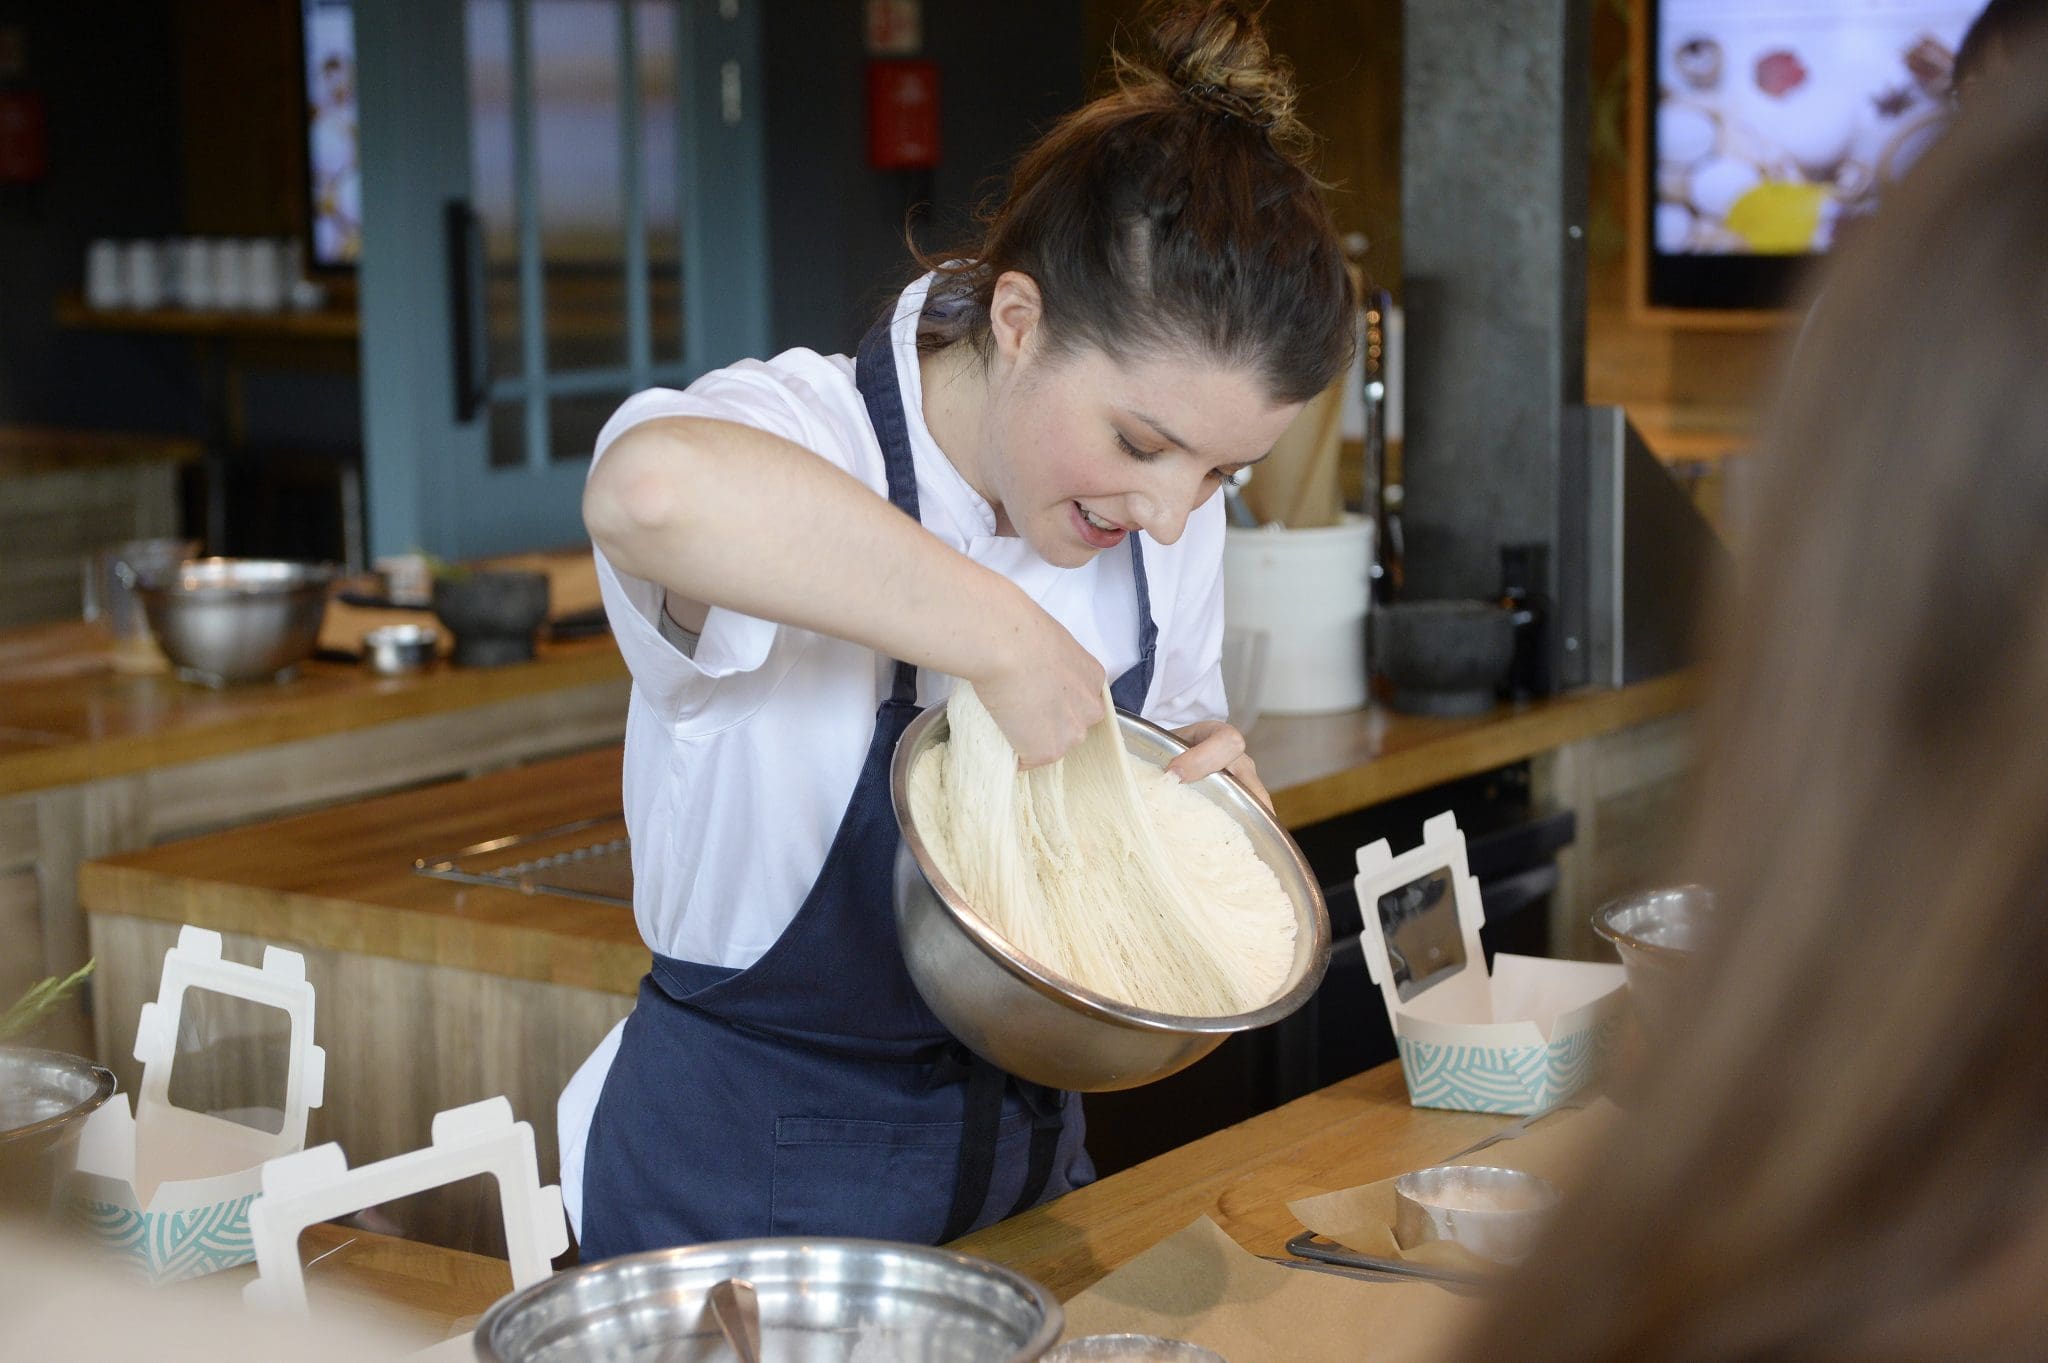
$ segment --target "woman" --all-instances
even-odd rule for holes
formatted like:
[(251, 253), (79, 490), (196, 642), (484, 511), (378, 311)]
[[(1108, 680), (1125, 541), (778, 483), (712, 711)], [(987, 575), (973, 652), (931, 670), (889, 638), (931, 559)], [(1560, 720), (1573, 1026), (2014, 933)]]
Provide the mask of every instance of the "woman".
[(1596, 1172), (1459, 1357), (1474, 1360), (2010, 1360), (2048, 1358), (2048, 1046), (2048, 724), (2048, 81), (2037, 49), (2031, 78), (2005, 81), (2004, 100), (1970, 107), (1846, 255), (1800, 351), (1766, 452), (1771, 465), (1719, 674), (1701, 793), (1698, 872), (1717, 888), (1731, 921), (1697, 978), (1690, 1026), (1656, 1066), (1662, 1081), (1590, 1167)]
[(586, 1259), (665, 1244), (749, 1235), (845, 1233), (927, 1242), (948, 1238), (1090, 1180), (1078, 1099), (1017, 1081), (966, 1055), (924, 1006), (903, 969), (893, 927), (888, 757), (909, 718), (968, 678), (1025, 764), (1055, 761), (1102, 715), (1105, 678), (1118, 705), (1178, 729), (1193, 745), (1174, 765), (1185, 780), (1228, 768), (1257, 786), (1240, 737), (1221, 722), (1220, 484), (1259, 459), (1348, 359), (1353, 301), (1326, 208), (1300, 160), (1291, 86), (1251, 15), (1233, 3), (1211, 3), (1162, 18), (1150, 60), (1120, 63), (1117, 91), (1069, 116), (1022, 157), (983, 237), (909, 286), (852, 360), (797, 350), (631, 399), (603, 432), (584, 502), (610, 618), (634, 677), (624, 770), (640, 928), (656, 957), (633, 1014), (586, 1062), (560, 1103), (565, 1186)]

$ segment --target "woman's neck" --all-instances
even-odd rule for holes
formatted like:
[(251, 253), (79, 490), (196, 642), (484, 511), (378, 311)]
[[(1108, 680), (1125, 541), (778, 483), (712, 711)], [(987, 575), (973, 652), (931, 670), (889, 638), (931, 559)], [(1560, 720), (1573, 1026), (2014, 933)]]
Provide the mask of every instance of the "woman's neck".
[(973, 344), (958, 341), (943, 348), (918, 352), (924, 421), (934, 441), (963, 478), (994, 509), (1000, 526), (1004, 518), (985, 465), (985, 418), (989, 392), (987, 368)]

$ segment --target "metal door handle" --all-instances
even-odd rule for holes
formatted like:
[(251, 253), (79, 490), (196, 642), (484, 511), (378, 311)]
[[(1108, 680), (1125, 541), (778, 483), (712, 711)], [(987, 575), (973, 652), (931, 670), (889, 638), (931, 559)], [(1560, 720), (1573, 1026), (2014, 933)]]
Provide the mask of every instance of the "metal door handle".
[(449, 199), (444, 206), (444, 230), (447, 260), (455, 420), (463, 425), (473, 420), (487, 403), (491, 379), (487, 337), (485, 255), (481, 220), (466, 199)]

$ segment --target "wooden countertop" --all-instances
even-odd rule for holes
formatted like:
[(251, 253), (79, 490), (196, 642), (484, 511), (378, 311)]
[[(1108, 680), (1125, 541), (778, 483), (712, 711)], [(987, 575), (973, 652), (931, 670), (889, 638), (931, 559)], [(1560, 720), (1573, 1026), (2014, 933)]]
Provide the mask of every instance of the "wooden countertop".
[(1590, 690), (1499, 708), (1484, 715), (1453, 719), (1403, 715), (1377, 706), (1330, 716), (1264, 716), (1253, 727), (1247, 744), (1283, 822), (1293, 829), (1449, 781), (1519, 761), (1562, 746), (1680, 712), (1694, 704), (1698, 689), (1697, 674), (1683, 671), (1621, 689)]
[(446, 665), (400, 677), (381, 677), (356, 664), (309, 661), (291, 682), (210, 690), (165, 674), (134, 676), (113, 671), (110, 637), (96, 625), (66, 622), (0, 632), (0, 796), (92, 780), (597, 682), (626, 680), (625, 664), (609, 636), (542, 645), (533, 663), (493, 669), (461, 669)]
[[(1119, 1266), (1205, 1214), (1252, 1254), (1285, 1255), (1285, 1242), (1302, 1229), (1286, 1207), (1291, 1200), (1369, 1183), (1440, 1161), (1510, 1122), (1501, 1116), (1417, 1109), (1408, 1104), (1398, 1062), (1389, 1062), (956, 1241), (954, 1247), (1015, 1268), (1067, 1301)], [(423, 1344), (469, 1324), (509, 1288), (509, 1273), (502, 1261), (334, 1226), (309, 1229), (301, 1253), (324, 1256), (307, 1278), (315, 1297), (364, 1304), (419, 1331)]]
[[(631, 913), (622, 907), (427, 878), (413, 873), (414, 860), (444, 855), (493, 838), (556, 827), (620, 809), (620, 749), (609, 748), (485, 775), (465, 782), (417, 789), (90, 862), (80, 869), (79, 894), (86, 911), (202, 926), (292, 945), (363, 953), (631, 995), (649, 962)], [(1297, 825), (1369, 805), (1676, 711), (1689, 701), (1690, 679), (1676, 676), (1621, 690), (1567, 696), (1461, 720), (1421, 719), (1370, 709), (1345, 715), (1260, 721), (1251, 748), (1287, 822)]]
[(188, 463), (200, 458), (201, 442), (188, 437), (153, 434), (0, 424), (0, 477), (13, 477), (142, 463)]

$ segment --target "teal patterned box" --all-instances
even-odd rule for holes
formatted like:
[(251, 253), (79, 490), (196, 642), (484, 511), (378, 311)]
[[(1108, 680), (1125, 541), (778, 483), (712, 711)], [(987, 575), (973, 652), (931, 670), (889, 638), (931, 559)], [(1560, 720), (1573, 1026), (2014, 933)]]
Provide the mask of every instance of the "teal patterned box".
[[(124, 1257), (142, 1277), (157, 1283), (175, 1282), (251, 1262), (255, 1257), (248, 1214), (266, 1160), (303, 1149), (310, 1110), (324, 1099), (324, 1051), (313, 1043), (314, 994), (299, 953), (266, 946), (260, 967), (226, 960), (220, 934), (186, 925), (164, 959), (157, 999), (140, 1010), (134, 1053), (143, 1070), (132, 1111), (126, 1094), (103, 1105), (88, 1119), (80, 1135), (76, 1168), (67, 1187), (71, 1218), (95, 1240)], [(195, 989), (276, 1009), (288, 1026), (282, 1107), (217, 1114), (187, 1109), (170, 1101), (173, 1065), (209, 1063), (208, 1048), (180, 1051), (186, 995)]]
[(1619, 964), (1542, 959), (1499, 953), (1489, 973), (1478, 935), (1485, 914), (1477, 883), (1468, 870), (1464, 837), (1448, 812), (1426, 822), (1422, 845), (1395, 858), (1384, 840), (1358, 850), (1356, 887), (1363, 920), (1362, 946), (1369, 972), (1381, 991), (1398, 1046), (1411, 1102), (1414, 1106), (1512, 1114), (1541, 1112), (1594, 1080), (1613, 1051), (1625, 1018), (1624, 974)]

